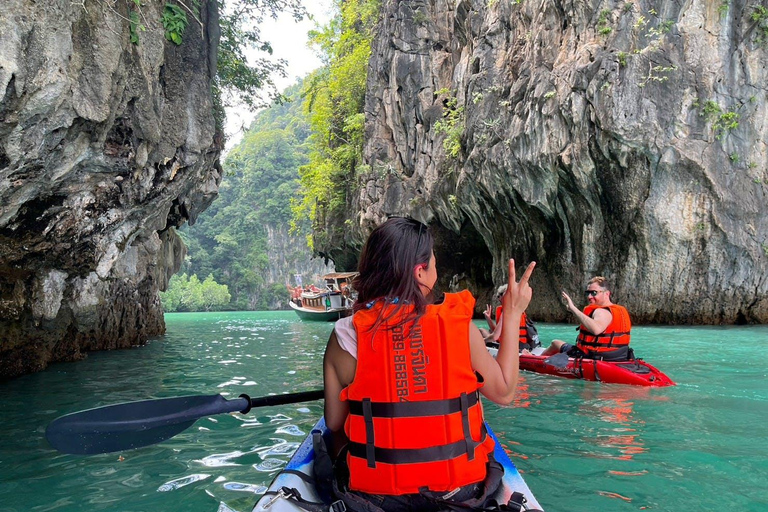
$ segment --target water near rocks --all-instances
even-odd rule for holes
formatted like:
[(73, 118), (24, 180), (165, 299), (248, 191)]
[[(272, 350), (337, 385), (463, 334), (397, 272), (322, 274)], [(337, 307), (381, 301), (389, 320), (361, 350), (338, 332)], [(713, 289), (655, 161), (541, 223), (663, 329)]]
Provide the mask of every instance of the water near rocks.
[[(331, 324), (298, 322), (293, 312), (246, 312), (166, 315), (168, 334), (137, 349), (92, 354), (83, 362), (52, 365), (47, 371), (0, 384), (3, 420), (0, 424), (0, 512), (141, 511), (248, 511), (322, 413), (322, 401), (255, 409), (248, 416), (224, 415), (203, 419), (175, 438), (155, 446), (127, 452), (86, 457), (59, 454), (51, 449), (43, 437), (47, 423), (62, 414), (113, 403), (190, 394), (261, 395), (317, 389), (322, 386), (321, 361)], [(675, 388), (651, 389), (565, 380), (525, 373), (514, 405), (505, 409), (485, 401), (486, 416), (543, 506), (551, 512), (569, 511), (703, 510), (768, 511), (768, 367), (762, 354), (768, 347), (768, 326), (750, 327), (637, 327), (632, 331), (635, 351), (679, 382)], [(573, 340), (576, 331), (572, 325), (539, 325), (543, 343), (555, 338)]]

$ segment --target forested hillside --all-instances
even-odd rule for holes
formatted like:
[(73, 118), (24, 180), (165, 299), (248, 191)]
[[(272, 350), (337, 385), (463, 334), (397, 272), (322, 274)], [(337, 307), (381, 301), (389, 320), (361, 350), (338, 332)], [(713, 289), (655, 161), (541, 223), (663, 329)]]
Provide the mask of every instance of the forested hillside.
[[(299, 187), (298, 168), (308, 162), (308, 139), (310, 132), (303, 110), (301, 95), (302, 84), (298, 83), (283, 92), (289, 101), (273, 106), (259, 114), (239, 144), (228, 154), (223, 165), (224, 175), (217, 199), (195, 224), (179, 231), (189, 250), (180, 273), (199, 277), (195, 281), (200, 288), (209, 275), (217, 282), (227, 286), (232, 302), (212, 306), (208, 304), (206, 308), (245, 309), (274, 309), (286, 304), (288, 297), (286, 284), (293, 284), (293, 273), (300, 273), (306, 282), (311, 282), (326, 269), (320, 260), (310, 261), (311, 255), (306, 243), (307, 225), (298, 225), (295, 233), (288, 233), (292, 218), (291, 207)], [(172, 279), (168, 292), (163, 295), (165, 310), (197, 310), (192, 298), (197, 291), (191, 282), (178, 275)], [(169, 298), (178, 297), (179, 288), (185, 288), (190, 298), (187, 306)]]

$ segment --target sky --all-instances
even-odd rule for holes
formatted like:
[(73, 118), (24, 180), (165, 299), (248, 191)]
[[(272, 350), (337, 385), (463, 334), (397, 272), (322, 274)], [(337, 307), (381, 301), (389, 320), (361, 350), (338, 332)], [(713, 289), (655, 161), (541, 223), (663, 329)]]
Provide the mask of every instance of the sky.
[[(286, 77), (274, 77), (275, 84), (280, 91), (293, 84), (297, 78), (304, 76), (321, 65), (320, 59), (313, 50), (307, 47), (307, 33), (318, 25), (323, 25), (330, 20), (332, 7), (332, 0), (308, 0), (304, 2), (307, 10), (315, 19), (297, 23), (288, 15), (281, 16), (276, 20), (268, 19), (261, 28), (262, 38), (272, 43), (273, 51), (273, 59), (287, 59)], [(227, 121), (225, 127), (227, 137), (226, 150), (230, 149), (241, 140), (244, 130), (248, 128), (256, 113), (249, 111), (244, 105), (226, 108)]]

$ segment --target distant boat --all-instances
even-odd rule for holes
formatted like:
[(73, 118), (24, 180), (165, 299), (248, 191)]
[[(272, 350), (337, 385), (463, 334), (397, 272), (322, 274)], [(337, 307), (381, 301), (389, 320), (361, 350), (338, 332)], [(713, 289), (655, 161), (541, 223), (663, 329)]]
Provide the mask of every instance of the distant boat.
[(290, 306), (297, 314), (301, 320), (322, 321), (334, 321), (351, 314), (354, 301), (352, 295), (351, 280), (356, 276), (357, 272), (328, 273), (322, 277), (326, 286), (325, 290), (312, 286), (302, 292), (299, 298), (290, 301)]

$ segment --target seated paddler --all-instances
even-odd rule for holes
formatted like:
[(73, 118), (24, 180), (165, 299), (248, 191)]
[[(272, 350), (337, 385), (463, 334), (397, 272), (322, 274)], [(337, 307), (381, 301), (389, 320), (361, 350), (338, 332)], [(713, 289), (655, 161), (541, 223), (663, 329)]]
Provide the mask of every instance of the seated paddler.
[(502, 299), (504, 324), (514, 328), (503, 328), (496, 360), (488, 353), (481, 333), (472, 320), (475, 302), (469, 291), (440, 295), (433, 290), (438, 279), (432, 236), (426, 225), (408, 218), (392, 218), (372, 231), (362, 250), (354, 285), (359, 295), (352, 316), (337, 321), (329, 340), (324, 358), (325, 420), (335, 440), (332, 450), (337, 466), (344, 466), (344, 482), (337, 478), (335, 493), (351, 511), (444, 510), (446, 501), (476, 508), (498, 487), (503, 469), (493, 459), (494, 440), (486, 432), (480, 395), (501, 405), (512, 402), (518, 379), (518, 327), (521, 315), (530, 302), (532, 292), (528, 282), (535, 264), (529, 264), (520, 281), (516, 282), (514, 260), (509, 261), (508, 288)]
[(588, 304), (582, 312), (575, 306), (570, 296), (563, 290), (562, 296), (568, 310), (578, 318), (580, 323), (579, 330), (575, 346), (560, 340), (553, 340), (550, 346), (542, 355), (547, 356), (559, 353), (565, 353), (570, 357), (611, 361), (623, 361), (634, 358), (629, 347), (630, 341), (631, 321), (627, 310), (622, 306), (611, 302), (611, 286), (609, 280), (602, 276), (595, 276), (589, 280), (585, 292)]

